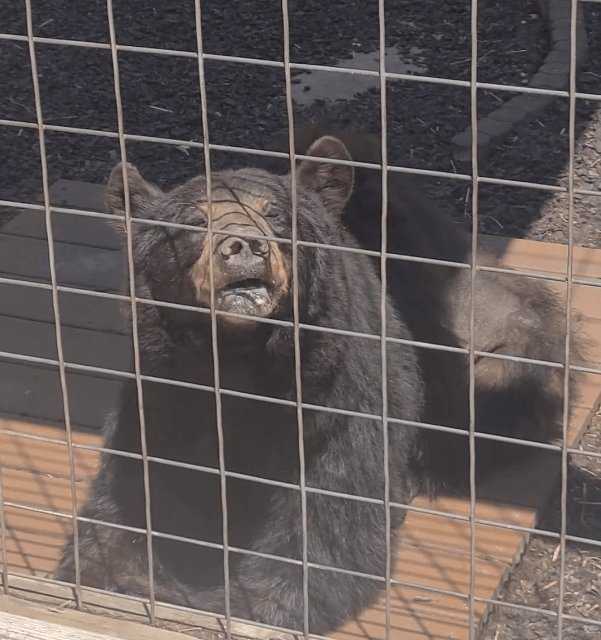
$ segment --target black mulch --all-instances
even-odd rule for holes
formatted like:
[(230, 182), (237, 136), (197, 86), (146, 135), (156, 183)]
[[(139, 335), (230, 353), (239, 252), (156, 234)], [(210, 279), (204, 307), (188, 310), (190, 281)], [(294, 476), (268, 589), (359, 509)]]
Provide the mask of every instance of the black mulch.
[[(126, 52), (119, 53), (125, 131), (132, 134), (202, 141), (197, 64), (194, 59)], [(418, 168), (454, 171), (449, 140), (469, 124), (469, 89), (406, 81), (389, 81), (387, 95), (390, 162)], [(255, 149), (264, 147), (273, 134), (286, 127), (284, 75), (280, 68), (207, 60), (206, 67), (211, 142)], [(39, 43), (36, 47), (44, 121), (49, 124), (113, 131), (118, 130), (110, 51)], [(387, 42), (412, 59), (418, 49), (421, 62), (433, 76), (470, 80), (470, 2), (417, 3), (410, 0), (387, 0)], [(350, 58), (353, 51), (370, 52), (378, 49), (378, 2), (339, 0), (290, 0), (291, 56), (297, 62), (332, 64)], [(525, 85), (548, 51), (548, 34), (532, 3), (486, 0), (480, 3), (480, 80)], [(283, 54), (280, 0), (202, 0), (205, 52), (281, 61)], [(559, 100), (531, 124), (518, 126), (512, 138), (494, 148), (481, 166), (481, 175), (556, 184), (567, 162), (567, 100)], [(115, 6), (116, 34), (120, 44), (196, 51), (193, 0), (127, 1)], [(534, 190), (482, 185), (480, 196), (480, 225), (484, 232), (525, 237), (536, 226), (535, 237), (549, 239), (549, 228), (538, 221), (551, 195)], [(46, 135), (50, 183), (60, 177), (95, 182), (103, 181), (118, 156), (117, 140), (49, 131)], [(39, 36), (109, 42), (106, 4), (99, 0), (86, 1), (84, 11), (65, 0), (34, 0), (34, 33)], [(0, 128), (6, 160), (0, 167), (0, 198), (30, 199), (41, 187), (39, 153), (35, 131), (5, 126)], [(35, 122), (35, 110), (27, 44), (0, 40), (0, 99), (2, 118)], [(129, 157), (150, 179), (167, 186), (193, 175), (203, 167), (201, 149), (133, 142), (128, 144)], [(323, 114), (380, 130), (379, 92), (375, 89), (350, 100), (320, 103), (296, 111), (297, 121)], [(424, 185), (457, 218), (472, 214), (468, 183), (447, 180), (427, 180)], [(598, 30), (592, 29), (591, 61), (579, 82), (582, 91), (601, 91), (601, 47)], [(12, 33), (25, 34), (22, 2), (11, 0), (11, 10), (3, 12), (3, 29)], [(212, 163), (215, 168), (246, 164), (254, 159), (246, 154), (213, 152)], [(479, 113), (487, 113), (513, 93), (480, 91)], [(593, 104), (583, 100), (578, 107), (578, 132), (585, 132), (593, 114)], [(590, 24), (598, 23), (601, 11), (597, 4), (585, 7)], [(582, 243), (596, 244), (587, 237)]]

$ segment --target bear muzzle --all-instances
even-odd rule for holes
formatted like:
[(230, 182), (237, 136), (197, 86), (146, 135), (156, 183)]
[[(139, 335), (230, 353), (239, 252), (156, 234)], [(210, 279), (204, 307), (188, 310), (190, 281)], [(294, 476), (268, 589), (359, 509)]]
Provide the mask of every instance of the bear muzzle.
[[(269, 317), (279, 309), (288, 292), (290, 275), (287, 261), (277, 242), (270, 238), (275, 235), (268, 222), (259, 212), (266, 204), (260, 203), (253, 208), (238, 208), (228, 201), (219, 206), (214, 203), (213, 232), (213, 243), (205, 242), (201, 256), (190, 272), (198, 303), (207, 308), (210, 304), (210, 266), (212, 262), (216, 310), (252, 317)], [(241, 318), (223, 317), (229, 323), (247, 322)]]
[[(272, 268), (276, 257), (273, 253), (274, 249), (266, 239), (258, 235), (256, 229), (240, 228), (231, 226), (227, 228), (227, 235), (216, 235), (212, 258), (216, 308), (221, 311), (239, 314), (247, 316), (264, 317), (271, 315), (276, 308), (283, 292), (281, 283), (277, 282), (277, 275)], [(192, 278), (197, 287), (197, 299), (204, 306), (209, 306), (210, 302), (209, 255), (206, 251), (193, 270)], [(230, 322), (236, 322), (236, 318), (225, 318)]]
[(266, 239), (261, 237), (250, 237), (247, 229), (240, 229), (241, 237), (230, 235), (223, 237), (215, 249), (215, 262), (223, 272), (226, 281), (233, 281), (237, 279), (254, 278), (262, 278), (269, 269), (269, 261), (270, 247)]
[(249, 315), (268, 316), (274, 308), (272, 297), (274, 286), (270, 265), (270, 247), (268, 241), (261, 237), (250, 237), (248, 228), (233, 229), (228, 227), (228, 232), (239, 232), (242, 236), (230, 235), (223, 238), (215, 248), (214, 257), (214, 269), (219, 272), (220, 285), (217, 291), (217, 305), (220, 310)]

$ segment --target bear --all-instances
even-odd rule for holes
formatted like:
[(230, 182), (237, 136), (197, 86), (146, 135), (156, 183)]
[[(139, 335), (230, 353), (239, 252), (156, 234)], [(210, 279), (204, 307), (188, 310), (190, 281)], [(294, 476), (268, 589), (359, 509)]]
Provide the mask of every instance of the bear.
[[(465, 225), (452, 220), (416, 186), (416, 176), (388, 171), (387, 188), (387, 283), (389, 295), (416, 342), (468, 350), (470, 342), (471, 269), (454, 266), (394, 259), (397, 255), (471, 265), (471, 234)], [(477, 487), (502, 469), (533, 454), (535, 450), (528, 442), (556, 443), (562, 438), (564, 405), (564, 369), (543, 364), (475, 355), (474, 372), (475, 433), (494, 436), (475, 439), (475, 470)], [(474, 346), (479, 352), (565, 364), (566, 311), (564, 302), (543, 280), (491, 271), (476, 272)], [(460, 433), (421, 428), (418, 434), (420, 456), (412, 461), (413, 474), (427, 481), (431, 497), (441, 493), (466, 494), (470, 483), (470, 445), (465, 433), (470, 425), (468, 354), (438, 350), (419, 345), (418, 356), (425, 387), (425, 400), (421, 422), (464, 431)], [(341, 220), (363, 249), (381, 253), (382, 171), (358, 166), (355, 171), (355, 186)], [(303, 156), (314, 141), (327, 133), (343, 142), (354, 162), (382, 164), (380, 136), (361, 129), (324, 120), (298, 124), (294, 132), (295, 152)], [(579, 314), (572, 312), (570, 351), (570, 365), (587, 366), (588, 342), (582, 333)], [(477, 265), (497, 268), (503, 265), (481, 244), (477, 245)], [(580, 394), (577, 374), (569, 378), (568, 407), (570, 416)], [(290, 161), (272, 157), (262, 160), (259, 165), (275, 173), (282, 173)], [(270, 150), (288, 152), (287, 136), (274, 138)], [(373, 258), (375, 269), (380, 273), (380, 256)]]
[[(157, 600), (223, 614), (228, 598), (231, 616), (296, 631), (325, 634), (343, 625), (377, 600), (382, 590), (388, 562), (387, 535), (394, 546), (409, 501), (424, 489), (410, 466), (419, 458), (416, 431), (423, 408), (424, 386), (409, 330), (386, 294), (384, 302), (387, 343), (382, 358), (382, 286), (369, 256), (356, 252), (358, 244), (340, 222), (354, 187), (354, 168), (323, 159), (351, 160), (345, 145), (334, 137), (324, 135), (307, 149), (308, 158), (296, 168), (298, 347), (295, 343), (292, 175), (276, 175), (257, 168), (212, 172), (210, 186), (202, 175), (166, 193), (145, 181), (133, 165), (116, 165), (107, 183), (106, 206), (122, 230), (127, 201), (131, 212), (131, 244), (137, 302), (135, 309), (141, 379), (124, 379), (117, 408), (107, 418), (99, 468), (77, 522), (77, 549), (72, 535), (65, 545), (54, 576), (58, 581), (76, 582), (76, 555), (82, 585), (148, 598), (151, 578)], [(301, 381), (302, 412), (297, 411), (297, 379)], [(152, 529), (152, 563), (145, 529)], [(227, 534), (227, 574), (223, 556)]]

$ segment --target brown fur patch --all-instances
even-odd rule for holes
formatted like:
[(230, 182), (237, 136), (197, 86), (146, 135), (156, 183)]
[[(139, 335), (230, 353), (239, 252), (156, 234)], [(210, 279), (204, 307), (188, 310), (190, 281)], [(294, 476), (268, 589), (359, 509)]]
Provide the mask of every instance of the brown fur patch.
[[(263, 214), (270, 204), (266, 199), (246, 194), (227, 192), (226, 197), (219, 199), (219, 192), (211, 203), (211, 213), (207, 203), (203, 203), (199, 206), (206, 217), (212, 215), (213, 250), (225, 236), (219, 232), (234, 224), (248, 226), (248, 235), (253, 235), (253, 227), (256, 231), (256, 235), (272, 237), (276, 235)], [(274, 288), (272, 296), (276, 307), (288, 293), (290, 272), (288, 262), (281, 250), (278, 242), (269, 239), (269, 265)], [(191, 269), (191, 276), (198, 302), (206, 305), (210, 299), (210, 249), (207, 235), (200, 258)], [(213, 266), (214, 291), (218, 291), (224, 284), (223, 273), (215, 260)]]
[(270, 611), (273, 606), (273, 599), (267, 595), (263, 595), (259, 597), (255, 594), (255, 597), (249, 600), (250, 609), (254, 618), (259, 619), (263, 618), (268, 615)]
[[(86, 553), (80, 555), (81, 574), (87, 576), (86, 585), (105, 590), (116, 587), (123, 592), (147, 597), (150, 590), (146, 541), (144, 537), (108, 526), (97, 525), (93, 527), (93, 544), (88, 547)], [(185, 599), (178, 584), (163, 568), (159, 561), (154, 557), (154, 590), (155, 596), (159, 601), (172, 602), (175, 595)], [(197, 606), (194, 602), (188, 601), (186, 606)], [(89, 576), (96, 577), (90, 580)]]
[(145, 544), (136, 535), (108, 526), (96, 525), (91, 529), (93, 533), (92, 537), (94, 544), (89, 546), (86, 553), (80, 555), (81, 575), (96, 576), (98, 580), (86, 582), (90, 586), (105, 589), (107, 584), (121, 584), (125, 576), (141, 588), (148, 587), (148, 581), (147, 562), (142, 561), (139, 552), (139, 545)]
[(475, 365), (475, 371), (477, 380), (479, 387), (491, 390), (502, 388), (506, 381), (507, 373), (507, 368), (510, 363), (505, 359), (482, 356), (480, 360)]

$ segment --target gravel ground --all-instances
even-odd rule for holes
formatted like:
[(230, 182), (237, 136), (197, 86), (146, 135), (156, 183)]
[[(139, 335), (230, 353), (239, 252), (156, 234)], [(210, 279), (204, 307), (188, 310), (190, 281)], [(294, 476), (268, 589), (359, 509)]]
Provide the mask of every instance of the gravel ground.
[[(203, 140), (195, 59), (123, 52), (119, 54), (124, 122), (127, 133), (195, 141)], [(467, 170), (453, 164), (450, 139), (469, 125), (469, 89), (417, 82), (390, 81), (387, 86), (389, 163), (441, 171)], [(287, 125), (283, 70), (273, 67), (206, 61), (210, 137), (213, 143), (260, 149)], [(118, 130), (110, 51), (38, 43), (36, 50), (44, 121), (48, 124), (114, 131)], [(462, 80), (470, 78), (470, 1), (428, 2), (386, 0), (387, 43), (431, 75)], [(335, 64), (351, 59), (353, 53), (372, 53), (378, 46), (378, 9), (376, 0), (290, 0), (291, 54), (293, 62)], [(479, 80), (523, 86), (537, 70), (550, 48), (547, 31), (532, 2), (480, 0)], [(532, 122), (518, 125), (508, 140), (492, 147), (480, 166), (480, 175), (567, 186), (568, 102), (559, 98)], [(281, 0), (202, 0), (205, 52), (282, 61)], [(567, 236), (567, 196), (522, 188), (481, 185), (478, 225), (486, 233), (565, 243)], [(193, 0), (128, 0), (115, 6), (116, 34), (120, 44), (196, 51)], [(105, 137), (46, 132), (50, 184), (60, 178), (102, 183), (120, 154), (116, 140)], [(41, 189), (38, 134), (27, 128), (0, 126), (0, 143), (5, 160), (0, 163), (0, 199), (30, 202)], [(109, 42), (105, 0), (89, 0), (76, 12), (70, 0), (32, 0), (36, 36)], [(500, 599), (554, 609), (557, 600), (555, 540), (535, 536)], [(27, 43), (0, 40), (0, 118), (36, 122)], [(601, 540), (601, 464), (583, 455), (571, 462), (569, 483), (570, 533)], [(598, 547), (568, 544), (565, 611), (601, 621), (600, 553)], [(128, 156), (150, 180), (168, 187), (203, 169), (202, 150), (182, 145), (128, 142)], [(601, 191), (601, 102), (581, 100), (577, 105), (575, 179), (578, 187)], [(325, 116), (380, 131), (379, 90), (373, 89), (349, 99), (296, 107), (296, 121)], [(504, 610), (493, 614), (482, 634), (486, 640), (555, 638), (556, 619)], [(601, 94), (601, 4), (583, 3), (589, 35), (589, 59), (578, 79), (579, 91)], [(574, 241), (581, 246), (601, 247), (601, 196), (577, 196), (575, 204)], [(423, 188), (458, 220), (471, 217), (471, 191), (467, 182), (426, 179)], [(24, 4), (19, 0), (0, 0), (3, 32), (25, 34)], [(515, 93), (479, 91), (479, 115), (486, 115)], [(213, 152), (212, 167), (239, 166), (253, 161), (253, 155)], [(564, 638), (601, 638), (600, 628), (566, 622)], [(582, 446), (600, 451), (601, 418), (597, 418)], [(552, 530), (557, 527), (557, 498), (543, 521)], [(0, 210), (0, 225), (15, 213), (5, 207)]]

